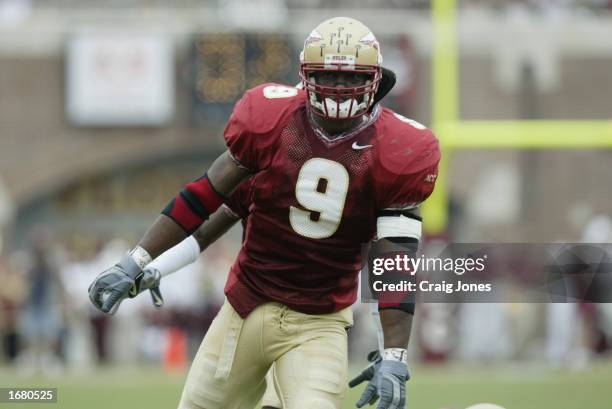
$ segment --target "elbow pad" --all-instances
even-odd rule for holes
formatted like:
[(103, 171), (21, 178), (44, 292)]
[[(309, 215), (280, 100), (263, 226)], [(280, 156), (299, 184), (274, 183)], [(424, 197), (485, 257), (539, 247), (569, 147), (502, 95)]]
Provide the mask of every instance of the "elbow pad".
[(162, 213), (175, 221), (185, 232), (188, 235), (192, 234), (208, 217), (218, 209), (225, 199), (221, 194), (217, 192), (210, 182), (206, 173), (204, 176), (186, 185), (172, 201), (163, 209)]

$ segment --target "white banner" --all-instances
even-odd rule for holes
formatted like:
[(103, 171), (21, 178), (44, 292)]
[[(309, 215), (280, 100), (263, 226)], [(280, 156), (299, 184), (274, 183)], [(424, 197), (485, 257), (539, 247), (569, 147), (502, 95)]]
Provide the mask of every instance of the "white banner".
[(76, 125), (111, 126), (161, 125), (171, 120), (174, 114), (174, 57), (170, 39), (161, 34), (130, 32), (89, 32), (72, 36), (67, 45), (66, 83), (67, 87), (67, 118)]

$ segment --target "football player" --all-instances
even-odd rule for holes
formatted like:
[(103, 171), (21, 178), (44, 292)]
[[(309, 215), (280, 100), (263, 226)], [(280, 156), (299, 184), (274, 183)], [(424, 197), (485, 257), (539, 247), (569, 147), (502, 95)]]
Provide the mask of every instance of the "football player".
[[(223, 203), (243, 180), (252, 179), (252, 199), (242, 247), (229, 274), (225, 289), (226, 301), (205, 337), (191, 367), (179, 404), (180, 408), (251, 408), (258, 402), (265, 388), (265, 374), (274, 362), (273, 380), (283, 408), (340, 408), (347, 377), (347, 328), (353, 324), (350, 306), (356, 299), (358, 274), (361, 262), (361, 245), (376, 238), (379, 242), (400, 243), (415, 252), (422, 232), (418, 207), (433, 191), (440, 154), (437, 138), (425, 127), (375, 103), (383, 77), (379, 42), (368, 28), (357, 20), (337, 16), (320, 24), (306, 39), (300, 58), (303, 89), (268, 83), (247, 91), (237, 103), (223, 134), (229, 149), (212, 163), (206, 174), (185, 187), (168, 205), (136, 246), (114, 266), (99, 275), (89, 288), (90, 300), (103, 312), (112, 313), (123, 299), (134, 292), (148, 262), (190, 235)], [(385, 348), (368, 373), (357, 380), (370, 380), (357, 407), (379, 400), (378, 409), (405, 407), (405, 383), (409, 377), (406, 352), (414, 310), (413, 303), (379, 303)]]

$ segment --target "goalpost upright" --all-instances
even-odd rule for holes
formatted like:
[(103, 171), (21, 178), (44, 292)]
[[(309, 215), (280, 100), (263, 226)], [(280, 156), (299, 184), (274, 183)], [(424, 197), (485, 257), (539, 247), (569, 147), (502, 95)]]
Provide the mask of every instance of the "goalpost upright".
[(446, 231), (448, 223), (448, 167), (454, 151), (461, 149), (579, 149), (612, 148), (612, 120), (461, 120), (459, 105), (459, 84), (458, 79), (459, 69), (456, 25), (457, 17), (457, 0), (432, 0), (431, 14), (434, 40), (434, 47), (432, 57), (432, 127), (441, 142), (442, 156), (436, 189), (423, 207), (424, 229), (428, 234), (440, 234)]

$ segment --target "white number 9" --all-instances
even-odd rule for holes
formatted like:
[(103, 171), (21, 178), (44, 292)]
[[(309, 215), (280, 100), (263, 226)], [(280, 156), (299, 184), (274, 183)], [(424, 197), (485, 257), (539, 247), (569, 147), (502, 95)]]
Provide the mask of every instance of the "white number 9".
[(314, 158), (307, 161), (302, 167), (298, 176), (295, 189), (297, 201), (308, 210), (303, 210), (293, 206), (290, 207), (289, 217), (292, 228), (299, 234), (306, 237), (317, 239), (328, 238), (336, 232), (341, 220), (349, 184), (349, 174), (345, 167), (339, 163), (330, 160), (319, 158)]
[(402, 115), (395, 113), (395, 116), (402, 121), (409, 124), (415, 128), (419, 130), (423, 130), (427, 129), (425, 126), (418, 122), (412, 119), (410, 119)]

